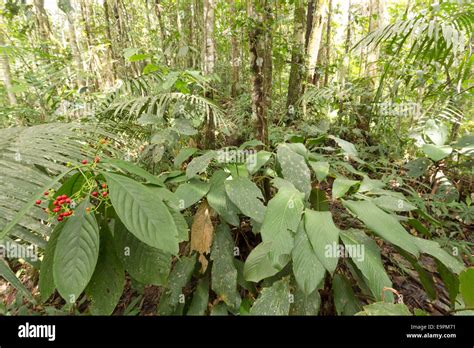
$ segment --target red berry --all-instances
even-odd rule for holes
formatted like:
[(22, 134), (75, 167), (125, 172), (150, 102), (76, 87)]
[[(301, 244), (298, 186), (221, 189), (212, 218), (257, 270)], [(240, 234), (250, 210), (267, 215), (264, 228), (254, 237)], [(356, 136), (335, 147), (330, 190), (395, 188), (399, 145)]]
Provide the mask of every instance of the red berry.
[(60, 216), (56, 219), (60, 222), (63, 221), (63, 217)]
[(100, 157), (96, 156), (94, 159), (94, 163), (99, 163), (100, 161)]
[(69, 198), (68, 198), (65, 200), (67, 204), (69, 204), (73, 201)]
[(62, 209), (60, 207), (56, 207), (53, 209), (53, 213), (54, 211), (55, 213), (60, 211)]
[(99, 196), (98, 195), (98, 192), (94, 191), (93, 193), (92, 191), (92, 196), (95, 197)]
[(109, 194), (105, 191), (103, 193), (102, 191), (102, 196), (105, 197)]
[(90, 207), (86, 207), (86, 211), (88, 214), (91, 210)]
[(104, 183), (100, 186), (105, 189), (107, 186), (107, 185), (108, 184)]
[(58, 205), (58, 200), (56, 199), (53, 203), (53, 205)]
[(60, 199), (64, 200), (64, 198), (65, 200), (68, 196), (64, 194), (65, 195), (60, 196)]
[(72, 215), (72, 211), (66, 211), (64, 214), (64, 216), (68, 216)]
[(64, 201), (66, 200), (63, 199), (59, 200), (58, 204), (59, 202), (59, 205), (62, 205), (66, 202)]
[(80, 162), (85, 165), (86, 164), (88, 163), (88, 160), (86, 159), (84, 159)]
[(38, 205), (41, 204), (41, 200), (37, 199), (39, 200), (37, 200), (34, 202)]
[(48, 196), (49, 192), (50, 191), (45, 191), (44, 194), (46, 196)]

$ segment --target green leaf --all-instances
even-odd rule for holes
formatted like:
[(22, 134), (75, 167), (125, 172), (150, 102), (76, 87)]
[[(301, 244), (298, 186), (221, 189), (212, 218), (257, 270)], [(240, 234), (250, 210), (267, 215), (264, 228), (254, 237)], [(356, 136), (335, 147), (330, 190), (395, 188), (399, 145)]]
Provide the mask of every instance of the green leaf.
[(383, 188), (385, 185), (382, 181), (374, 179), (369, 178), (368, 176), (364, 176), (364, 177), (358, 190), (358, 192), (362, 193), (363, 192), (372, 192)]
[(191, 304), (186, 314), (190, 316), (192, 315), (199, 316), (205, 315), (208, 307), (209, 297), (209, 277), (206, 275), (198, 281), (192, 300)]
[(100, 250), (96, 268), (92, 277), (88, 285), (85, 290), (86, 294), (91, 301), (90, 308), (91, 314), (96, 315), (108, 315), (112, 314), (122, 295), (125, 283), (125, 274), (122, 264), (115, 251), (114, 241), (110, 232), (105, 222), (104, 222), (101, 229), (100, 240)]
[(339, 178), (336, 178), (333, 184), (332, 191), (332, 195), (333, 199), (337, 199), (342, 197), (349, 191), (351, 187), (359, 183), (359, 181), (338, 177)]
[(289, 181), (300, 191), (304, 193), (306, 197), (309, 197), (311, 189), (311, 174), (304, 157), (290, 149), (290, 147), (286, 144), (278, 146), (277, 153), (277, 159), (280, 165), (282, 172), (284, 178)]
[(423, 152), (431, 159), (436, 162), (441, 160), (445, 158), (451, 154), (453, 150), (451, 146), (445, 145), (440, 145), (424, 144), (422, 148)]
[(281, 265), (280, 257), (286, 255), (290, 255), (294, 244), (294, 235), (298, 227), (304, 207), (304, 194), (294, 189), (283, 187), (278, 192), (269, 202), (265, 214), (261, 229), (261, 233), (263, 242), (272, 242), (272, 249), (270, 253), (270, 258), (274, 264)]
[(99, 253), (99, 229), (94, 214), (86, 212), (86, 208), (90, 205), (86, 200), (78, 206), (73, 215), (68, 218), (58, 238), (55, 250), (53, 268), (54, 281), (61, 296), (68, 302), (75, 302), (88, 284), (94, 272), (96, 266)]
[(459, 280), (457, 276), (447, 268), (444, 264), (437, 260), (436, 261), (437, 269), (440, 276), (442, 280), (449, 295), (449, 299), (453, 305), (459, 292)]
[(175, 167), (180, 167), (182, 163), (188, 159), (191, 156), (199, 149), (195, 148), (183, 148), (183, 150), (182, 148), (176, 157), (175, 156), (174, 163), (173, 161)]
[(429, 255), (437, 259), (441, 262), (452, 271), (457, 274), (461, 273), (465, 268), (463, 264), (440, 247), (440, 246), (437, 242), (416, 237), (412, 237), (414, 242), (420, 251), (421, 252)]
[(362, 311), (355, 315), (370, 316), (410, 316), (412, 315), (407, 306), (403, 304), (399, 304), (380, 302), (376, 302), (369, 305), (364, 306)]
[(171, 208), (169, 209), (175, 223), (176, 227), (178, 231), (179, 242), (186, 241), (190, 240), (189, 239), (189, 227), (187, 222), (183, 215), (178, 211)]
[(193, 178), (190, 182), (180, 185), (175, 192), (175, 195), (179, 201), (179, 206), (182, 210), (187, 208), (193, 205), (203, 198), (208, 192), (210, 188), (210, 184)]
[(216, 152), (214, 151), (209, 151), (204, 154), (204, 155), (197, 157), (193, 158), (191, 162), (187, 165), (186, 172), (186, 176), (190, 179), (206, 170), (210, 163), (216, 156)]
[[(70, 197), (75, 193), (81, 190), (81, 189), (86, 182), (84, 175), (79, 172), (73, 175), (66, 180), (62, 185), (54, 194), (51, 198), (55, 199), (59, 196), (65, 194)], [(54, 207), (53, 200), (50, 201), (49, 208), (51, 211)], [(85, 175), (89, 177), (92, 175), (86, 171)]]
[(166, 285), (171, 268), (171, 254), (162, 251), (152, 247), (142, 242), (129, 232), (120, 220), (116, 219), (114, 229), (114, 237), (116, 253), (121, 260), (128, 273), (136, 280), (143, 284), (162, 285)]
[(213, 175), (210, 180), (210, 187), (209, 191), (207, 195), (207, 200), (209, 204), (219, 215), (223, 220), (230, 224), (234, 226), (240, 225), (240, 220), (238, 215), (239, 211), (238, 209), (232, 202), (228, 197), (225, 188), (224, 184), (229, 174), (221, 170), (217, 170)]
[(329, 138), (334, 140), (343, 150), (343, 152), (347, 155), (351, 157), (358, 157), (358, 153), (354, 145), (354, 144), (334, 136), (330, 135)]
[(289, 295), (290, 295), (289, 278), (285, 278), (281, 280), (276, 282), (270, 287), (263, 288), (260, 294), (250, 310), (250, 315), (269, 315), (273, 316), (278, 315), (289, 315), (290, 306)]
[(383, 211), (370, 201), (343, 201), (343, 205), (361, 220), (363, 221), (368, 228), (381, 237), (389, 242), (418, 257), (419, 251), (412, 238), (397, 220), (396, 218)]
[(187, 119), (181, 118), (175, 118), (174, 121), (173, 130), (183, 135), (187, 135), (190, 136), (195, 135), (198, 133), (196, 129), (193, 126), (191, 121)]
[(440, 146), (445, 144), (448, 138), (448, 131), (447, 127), (443, 124), (438, 124), (433, 120), (428, 120), (425, 125), (425, 127), (424, 132), (435, 145), (439, 145)]
[(125, 172), (125, 173), (129, 173), (137, 176), (141, 178), (146, 180), (148, 183), (159, 186), (164, 186), (164, 184), (161, 180), (150, 173), (144, 169), (132, 163), (123, 160), (115, 159), (108, 159), (103, 162), (110, 164), (114, 167), (119, 169)]
[(250, 174), (254, 174), (268, 162), (272, 155), (272, 153), (267, 151), (262, 150), (256, 153), (249, 155), (246, 160), (246, 167)]
[(316, 175), (318, 181), (321, 182), (326, 178), (329, 172), (329, 170), (330, 166), (328, 162), (321, 162), (309, 161), (309, 163)]
[(58, 238), (63, 228), (65, 223), (59, 223), (54, 229), (48, 241), (43, 258), (41, 265), (39, 279), (39, 289), (42, 301), (45, 302), (53, 293), (56, 287), (54, 281), (53, 272), (54, 256)]
[(405, 200), (396, 198), (391, 196), (381, 196), (376, 198), (372, 199), (372, 202), (382, 209), (397, 212), (403, 212), (415, 210), (417, 209), (417, 207), (409, 203)]
[(304, 220), (304, 226), (309, 240), (317, 257), (326, 270), (332, 274), (337, 267), (338, 259), (338, 255), (333, 255), (332, 252), (334, 248), (338, 243), (339, 239), (339, 230), (335, 225), (333, 221), (331, 212), (319, 212), (307, 209), (306, 208)]
[(474, 307), (474, 268), (469, 268), (461, 272), (459, 276), (459, 291), (463, 298), (466, 307)]
[[(345, 250), (349, 255), (356, 266), (362, 273), (370, 289), (376, 300), (381, 301), (384, 287), (392, 287), (392, 283), (385, 270), (380, 254), (379, 248), (375, 242), (361, 231), (354, 229), (350, 229), (345, 231), (341, 231), (341, 238), (344, 244)], [(388, 301), (393, 301), (393, 296), (391, 293), (386, 295)]]
[(313, 316), (318, 315), (321, 303), (321, 298), (319, 292), (316, 290), (310, 294), (306, 295), (298, 288), (294, 295), (294, 301), (290, 308), (290, 315), (309, 315)]
[(191, 279), (194, 270), (196, 265), (196, 258), (194, 254), (193, 256), (183, 257), (177, 261), (174, 268), (169, 277), (168, 285), (163, 293), (162, 293), (158, 307), (158, 315), (172, 315), (179, 303), (180, 299), (183, 295), (182, 290)]
[(324, 279), (326, 272), (325, 268), (319, 260), (309, 240), (304, 227), (304, 223), (300, 223), (296, 234), (295, 243), (292, 253), (292, 260), (293, 272), (299, 289), (307, 296), (314, 292), (317, 287)]
[(210, 316), (227, 316), (228, 314), (228, 312), (226, 304), (222, 302), (220, 302), (212, 307)]
[(311, 209), (318, 211), (329, 211), (329, 201), (326, 195), (325, 191), (322, 190), (317, 188), (313, 188), (311, 192), (309, 200), (311, 205)]
[(31, 293), (22, 283), (17, 277), (13, 271), (10, 268), (7, 262), (2, 258), (0, 258), (0, 277), (4, 278), (7, 282), (8, 282), (16, 289), (26, 298), (30, 301), (30, 302), (35, 303), (35, 301)]
[(353, 315), (358, 312), (362, 309), (359, 303), (359, 301), (356, 297), (349, 281), (344, 275), (340, 274), (335, 274), (333, 279), (332, 288), (333, 293), (334, 297), (334, 302), (336, 309), (337, 315), (345, 315), (349, 316)]
[(263, 196), (259, 188), (251, 181), (247, 178), (243, 177), (238, 177), (231, 180), (225, 180), (225, 189), (229, 198), (239, 209), (242, 213), (260, 223), (263, 222), (265, 211), (265, 207), (260, 199), (263, 200)]
[(111, 201), (117, 214), (128, 230), (144, 243), (175, 255), (178, 253), (178, 245), (179, 241), (177, 229), (172, 216), (166, 205), (163, 202), (152, 190), (133, 180), (120, 175), (108, 173), (104, 173), (109, 189)]
[(221, 224), (216, 228), (215, 238), (213, 242), (211, 253), (211, 260), (213, 260), (211, 273), (212, 281), (212, 289), (219, 297), (223, 301), (229, 306), (234, 309), (238, 309), (240, 305), (241, 299), (237, 289), (237, 279), (238, 273), (233, 261), (234, 243), (228, 227), (226, 224)]
[(432, 163), (429, 159), (425, 158), (419, 158), (417, 159), (409, 162), (404, 166), (408, 170), (407, 174), (412, 177), (416, 178), (421, 176), (424, 175), (427, 169)]
[(254, 282), (258, 282), (263, 279), (270, 277), (278, 273), (282, 269), (273, 265), (272, 264), (269, 254), (272, 248), (272, 242), (266, 242), (268, 243), (263, 242), (256, 246), (251, 252), (247, 258), (244, 265), (244, 276), (245, 280)]

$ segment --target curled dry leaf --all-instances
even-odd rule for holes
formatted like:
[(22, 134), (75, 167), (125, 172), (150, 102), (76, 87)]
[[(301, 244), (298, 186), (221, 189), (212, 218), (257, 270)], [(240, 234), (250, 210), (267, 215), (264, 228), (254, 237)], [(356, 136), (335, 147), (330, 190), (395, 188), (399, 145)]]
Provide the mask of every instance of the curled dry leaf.
[(201, 273), (205, 272), (207, 268), (208, 262), (205, 255), (210, 253), (214, 232), (214, 227), (212, 221), (212, 217), (215, 213), (205, 200), (200, 204), (194, 217), (191, 229), (191, 250), (196, 250), (199, 254), (199, 260), (201, 264)]

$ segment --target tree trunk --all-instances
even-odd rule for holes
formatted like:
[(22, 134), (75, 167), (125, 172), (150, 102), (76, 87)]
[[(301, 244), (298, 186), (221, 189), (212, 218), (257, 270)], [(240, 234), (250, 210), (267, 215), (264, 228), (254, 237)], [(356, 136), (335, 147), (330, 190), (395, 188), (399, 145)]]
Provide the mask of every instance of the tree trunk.
[(295, 0), (294, 21), (293, 44), (291, 58), (291, 67), (288, 87), (287, 102), (287, 116), (291, 121), (295, 116), (295, 105), (302, 93), (302, 77), (304, 73), (303, 65), (304, 61), (304, 50), (305, 40), (304, 29), (305, 13), (304, 2), (301, 0)]
[(256, 0), (253, 7), (250, 3), (248, 7), (249, 17), (253, 19), (252, 26), (249, 31), (250, 68), (252, 73), (252, 117), (255, 123), (256, 133), (256, 138), (266, 145), (268, 144), (267, 112), (265, 103), (264, 74), (265, 46), (264, 48), (265, 36), (264, 25), (263, 21), (264, 17), (262, 13), (264, 10), (264, 0)]
[(264, 79), (264, 87), (265, 103), (265, 107), (267, 111), (271, 109), (272, 93), (272, 82), (273, 64), (272, 60), (273, 56), (273, 22), (272, 4), (273, 4), (271, 0), (266, 0), (264, 9), (265, 15), (264, 19), (265, 33), (265, 47), (263, 67)]
[(234, 20), (237, 16), (235, 5), (235, 0), (228, 0), (231, 8), (231, 16), (232, 20), (231, 33), (231, 42), (232, 62), (231, 60), (232, 72), (231, 95), (234, 99), (237, 95), (238, 91), (237, 91), (239, 80), (239, 73), (240, 61), (238, 41), (237, 30)]
[[(3, 52), (0, 52), (0, 69), (1, 79), (3, 82), (8, 97), (9, 103), (12, 107), (13, 106), (17, 105), (17, 100), (13, 90), (9, 60), (7, 54)], [(4, 46), (5, 43), (2, 32), (0, 30), (0, 46)]]
[(109, 75), (109, 83), (112, 85), (117, 77), (117, 71), (115, 54), (114, 49), (113, 40), (111, 32), (111, 27), (109, 11), (109, 7), (108, 0), (103, 0), (103, 5), (105, 20), (106, 38), (108, 42), (107, 48), (108, 52), (108, 59), (110, 68)]
[(311, 31), (309, 35), (307, 50), (306, 67), (306, 81), (309, 83), (314, 84), (315, 70), (321, 45), (323, 28), (326, 20), (327, 6), (327, 0), (319, 0), (319, 2), (316, 6), (314, 10), (313, 19), (311, 26)]
[[(211, 75), (214, 73), (215, 57), (215, 51), (214, 28), (215, 16), (214, 12), (215, 4), (215, 0), (204, 0), (204, 70), (204, 75)], [(215, 144), (215, 120), (211, 109), (207, 116), (207, 121), (205, 137), (206, 148), (214, 148)], [(213, 95), (212, 91), (206, 91), (206, 98), (212, 99)]]
[(324, 86), (328, 86), (329, 74), (330, 59), (331, 43), (331, 29), (332, 7), (332, 0), (329, 0), (328, 8), (328, 12), (326, 24), (326, 50), (325, 65)]
[(44, 8), (44, 0), (33, 0), (33, 4), (35, 9), (36, 15), (36, 19), (38, 26), (39, 33), (42, 40), (43, 49), (48, 53), (47, 42), (52, 38), (51, 32), (51, 28), (48, 17), (47, 13)]

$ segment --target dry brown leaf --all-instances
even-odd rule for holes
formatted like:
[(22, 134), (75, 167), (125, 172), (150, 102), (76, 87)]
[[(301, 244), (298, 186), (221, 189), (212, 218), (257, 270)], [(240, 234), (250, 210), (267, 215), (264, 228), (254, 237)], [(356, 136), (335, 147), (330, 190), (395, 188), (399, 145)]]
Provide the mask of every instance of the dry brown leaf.
[(212, 221), (212, 217), (213, 213), (212, 209), (204, 199), (199, 206), (195, 215), (194, 216), (192, 225), (191, 230), (191, 250), (196, 250), (199, 254), (199, 260), (202, 266), (201, 271), (203, 274), (207, 268), (208, 262), (205, 255), (210, 253), (214, 232), (214, 227)]

